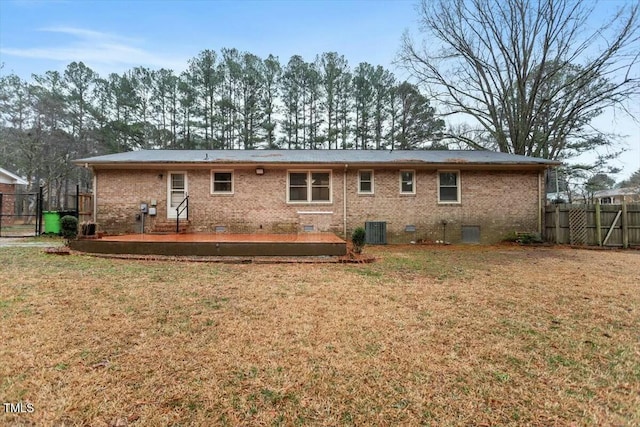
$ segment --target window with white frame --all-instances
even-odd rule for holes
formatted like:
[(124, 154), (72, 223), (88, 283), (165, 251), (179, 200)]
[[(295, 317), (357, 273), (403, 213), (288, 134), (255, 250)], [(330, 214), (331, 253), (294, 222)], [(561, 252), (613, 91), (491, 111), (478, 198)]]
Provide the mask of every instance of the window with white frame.
[(400, 194), (415, 194), (416, 190), (415, 177), (415, 171), (411, 170), (404, 170), (400, 172)]
[(358, 194), (374, 194), (374, 179), (373, 170), (360, 170), (358, 173)]
[(288, 174), (288, 202), (331, 202), (331, 173), (328, 171), (290, 171)]
[(460, 203), (460, 175), (459, 171), (438, 171), (438, 201), (441, 203)]
[(234, 190), (233, 185), (233, 171), (212, 171), (212, 194), (233, 194)]

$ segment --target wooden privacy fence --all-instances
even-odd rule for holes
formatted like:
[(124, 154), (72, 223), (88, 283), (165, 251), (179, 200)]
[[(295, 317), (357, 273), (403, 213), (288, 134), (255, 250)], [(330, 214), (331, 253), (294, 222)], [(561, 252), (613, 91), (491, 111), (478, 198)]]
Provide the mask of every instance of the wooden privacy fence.
[(640, 247), (640, 204), (624, 204), (620, 205), (608, 204), (559, 204), (546, 206), (545, 211), (545, 240), (559, 244), (584, 245), (619, 247), (627, 248), (634, 246)]

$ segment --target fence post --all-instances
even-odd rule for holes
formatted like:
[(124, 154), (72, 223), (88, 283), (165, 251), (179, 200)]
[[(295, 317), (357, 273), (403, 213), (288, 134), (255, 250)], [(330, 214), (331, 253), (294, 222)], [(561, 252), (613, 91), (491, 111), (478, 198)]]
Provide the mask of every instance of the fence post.
[(1, 236), (2, 224), (3, 206), (3, 193), (0, 193), (0, 238)]
[(596, 197), (595, 211), (596, 231), (596, 235), (598, 246), (602, 246), (601, 220), (601, 212), (600, 199)]
[(80, 203), (80, 193), (79, 189), (80, 185), (78, 184), (76, 184), (76, 192), (75, 205), (76, 217), (80, 222), (80, 207), (79, 209)]
[(37, 215), (36, 219), (37, 227), (36, 225), (38, 235), (41, 235), (43, 230), (42, 229), (42, 223), (43, 219), (42, 216), (44, 207), (43, 204), (44, 203), (43, 186), (40, 186), (39, 189), (37, 204), (37, 211), (36, 215)]
[(622, 242), (625, 249), (629, 247), (629, 225), (628, 221), (629, 221), (626, 201), (623, 199), (622, 206)]
[(560, 244), (560, 213), (559, 206), (556, 202), (555, 209), (555, 214), (554, 218), (555, 224), (555, 239), (554, 239), (556, 244)]

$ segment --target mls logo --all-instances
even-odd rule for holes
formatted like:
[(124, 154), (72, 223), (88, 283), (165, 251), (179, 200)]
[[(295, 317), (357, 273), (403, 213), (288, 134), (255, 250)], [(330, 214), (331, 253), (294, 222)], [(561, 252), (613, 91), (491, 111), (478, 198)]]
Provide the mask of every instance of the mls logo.
[(6, 413), (20, 414), (23, 413), (31, 413), (35, 412), (35, 406), (31, 403), (18, 402), (16, 403), (7, 403), (3, 403), (4, 411)]

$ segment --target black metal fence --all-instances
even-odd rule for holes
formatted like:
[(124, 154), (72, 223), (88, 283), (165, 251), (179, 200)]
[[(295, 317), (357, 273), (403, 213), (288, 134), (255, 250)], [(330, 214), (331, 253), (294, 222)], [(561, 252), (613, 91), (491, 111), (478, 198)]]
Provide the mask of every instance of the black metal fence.
[(40, 192), (34, 193), (0, 193), (0, 237), (22, 237), (35, 236), (41, 234), (42, 230), (42, 189)]
[[(76, 217), (80, 222), (92, 220), (92, 200), (90, 194), (80, 193), (78, 185), (75, 194), (70, 194), (66, 204), (72, 208), (51, 212), (47, 211), (42, 188), (37, 192), (30, 192), (0, 193), (0, 237), (23, 237), (36, 236), (47, 232), (43, 219), (43, 213), (54, 213), (58, 216), (71, 215)], [(51, 219), (57, 216), (44, 215)]]

